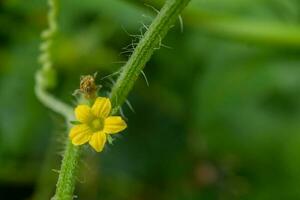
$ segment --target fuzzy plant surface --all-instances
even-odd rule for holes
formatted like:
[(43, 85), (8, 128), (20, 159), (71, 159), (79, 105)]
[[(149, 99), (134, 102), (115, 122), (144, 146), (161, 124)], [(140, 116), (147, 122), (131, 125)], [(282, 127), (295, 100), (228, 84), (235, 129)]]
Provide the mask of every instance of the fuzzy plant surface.
[[(160, 46), (163, 39), (169, 30), (179, 18), (181, 12), (186, 7), (190, 0), (167, 0), (161, 10), (139, 42), (128, 61), (121, 70), (121, 72), (111, 92), (110, 97), (112, 104), (112, 114), (116, 114), (124, 103), (135, 82), (141, 73), (147, 62), (151, 57), (154, 51)], [(53, 111), (65, 117), (67, 122), (72, 120), (74, 118), (72, 108), (47, 92), (47, 89), (55, 86), (55, 72), (51, 58), (51, 47), (53, 38), (57, 30), (56, 18), (58, 5), (58, 0), (49, 0), (49, 11), (48, 18), (49, 28), (43, 32), (42, 36), (43, 40), (41, 47), (41, 53), (40, 60), (43, 67), (36, 73), (36, 84), (35, 89), (38, 99), (47, 107)], [(58, 200), (68, 200), (73, 199), (74, 195), (73, 195), (76, 183), (76, 176), (79, 165), (80, 155), (80, 147), (74, 146), (68, 138), (66, 140), (66, 147), (63, 156), (55, 193), (53, 199)]]
[(136, 47), (133, 53), (123, 68), (121, 73), (114, 86), (111, 93), (111, 100), (113, 105), (113, 109), (112, 114), (116, 113), (124, 102), (128, 94), (132, 88), (136, 80), (141, 73), (145, 65), (152, 55), (155, 50), (161, 45), (162, 40), (165, 36), (170, 28), (173, 26), (174, 22), (178, 19), (181, 12), (186, 6), (190, 0), (167, 0), (165, 4), (159, 13), (150, 26), (148, 30), (144, 35)]

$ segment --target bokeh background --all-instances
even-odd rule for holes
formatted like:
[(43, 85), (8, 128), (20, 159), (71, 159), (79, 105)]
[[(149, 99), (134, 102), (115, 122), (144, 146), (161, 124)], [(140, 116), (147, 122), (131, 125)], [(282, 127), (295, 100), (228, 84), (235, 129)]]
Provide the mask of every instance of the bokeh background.
[[(165, 46), (156, 52), (144, 70), (149, 83), (141, 76), (128, 98), (135, 112), (124, 105), (123, 110), (128, 120), (128, 129), (119, 136), (112, 146), (107, 146), (103, 153), (97, 154), (86, 146), (76, 191), (79, 199), (134, 200), (230, 200), (236, 199), (251, 200), (300, 199), (300, 2), (296, 0), (193, 0), (183, 14), (183, 31), (178, 20), (163, 42)], [(40, 66), (37, 60), (39, 54), (40, 34), (47, 26), (47, 2), (43, 0), (20, 1), (16, 0), (5, 0), (0, 3), (0, 190), (0, 199), (29, 199), (38, 200), (49, 199), (53, 194), (57, 177), (66, 130), (63, 118), (45, 108), (34, 96), (34, 73)], [(125, 0), (60, 0), (59, 33), (56, 37), (53, 60), (57, 74), (57, 85), (51, 92), (64, 101), (74, 105), (73, 91), (78, 88), (80, 75), (98, 73), (97, 83), (103, 86), (102, 91), (109, 92), (113, 80), (104, 77), (117, 71), (130, 54), (124, 48), (137, 40), (130, 35), (144, 33), (143, 24), (148, 25), (156, 14), (155, 8), (159, 9), (164, 4), (162, 0), (149, 1)]]

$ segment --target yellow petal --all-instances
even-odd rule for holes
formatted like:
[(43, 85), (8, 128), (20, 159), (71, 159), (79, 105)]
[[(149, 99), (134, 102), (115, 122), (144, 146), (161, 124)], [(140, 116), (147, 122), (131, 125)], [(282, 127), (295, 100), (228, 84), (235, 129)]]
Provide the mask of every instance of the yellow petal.
[(103, 131), (99, 131), (99, 132), (94, 133), (90, 139), (89, 143), (97, 152), (101, 152), (103, 149), (106, 142), (106, 135)]
[(82, 123), (89, 123), (94, 118), (90, 107), (86, 105), (78, 105), (75, 109), (75, 115), (77, 120)]
[(109, 99), (110, 98), (98, 97), (95, 102), (93, 106), (92, 107), (92, 112), (95, 116), (103, 118), (105, 118), (110, 114), (111, 108), (111, 103)]
[(127, 127), (126, 123), (121, 117), (117, 116), (111, 116), (107, 118), (106, 117), (104, 124), (104, 129), (103, 131), (108, 134), (113, 134), (119, 132), (123, 130)]
[(87, 125), (83, 124), (81, 125), (77, 125), (73, 127), (70, 131), (70, 132), (69, 136), (71, 140), (74, 145), (81, 145), (89, 141), (93, 132), (92, 131)]

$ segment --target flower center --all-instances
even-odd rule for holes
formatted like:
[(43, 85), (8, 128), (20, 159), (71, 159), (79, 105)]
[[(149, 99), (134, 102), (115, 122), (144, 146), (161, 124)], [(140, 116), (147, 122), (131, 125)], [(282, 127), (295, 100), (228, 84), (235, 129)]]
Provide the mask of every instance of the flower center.
[(91, 127), (94, 131), (99, 131), (103, 129), (104, 127), (104, 120), (101, 118), (97, 118), (93, 120), (90, 125)]

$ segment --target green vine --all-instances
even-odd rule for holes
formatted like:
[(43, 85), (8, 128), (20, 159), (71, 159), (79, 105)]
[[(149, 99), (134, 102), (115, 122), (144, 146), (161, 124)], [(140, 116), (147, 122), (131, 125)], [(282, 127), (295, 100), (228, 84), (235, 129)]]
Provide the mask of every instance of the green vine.
[(113, 109), (112, 113), (115, 114), (119, 109), (126, 99), (128, 94), (132, 88), (136, 80), (139, 76), (148, 60), (149, 60), (153, 53), (161, 44), (162, 39), (164, 38), (168, 31), (177, 19), (182, 10), (184, 9), (190, 0), (167, 0), (165, 4), (158, 15), (154, 20), (150, 26), (148, 30), (140, 41), (135, 50), (128, 61), (123, 68), (121, 73), (117, 81), (112, 90), (111, 95), (111, 100), (113, 105)]
[(53, 41), (53, 37), (57, 34), (57, 24), (56, 20), (58, 11), (58, 4), (57, 0), (48, 0), (49, 9), (48, 16), (48, 29), (44, 30), (41, 35), (42, 39), (42, 42), (40, 46), (40, 50), (41, 52), (39, 57), (39, 61), (42, 66), (37, 72), (35, 77), (36, 79), (35, 89), (35, 93), (40, 102), (53, 111), (64, 116), (67, 120), (71, 120), (73, 117), (73, 112), (72, 107), (64, 103), (49, 93), (47, 90), (55, 87), (56, 81), (56, 72), (53, 66), (51, 55), (51, 49)]
[(59, 177), (57, 182), (55, 195), (52, 200), (68, 200), (73, 199), (73, 195), (76, 183), (76, 177), (78, 166), (80, 155), (80, 151), (79, 147), (73, 145), (69, 140), (69, 138), (67, 138), (67, 142), (66, 149), (64, 153), (60, 171), (59, 172)]
[[(165, 36), (178, 17), (181, 11), (183, 10), (190, 0), (167, 0), (157, 17), (153, 21), (148, 30), (138, 44), (130, 58), (123, 68), (121, 73), (116, 83), (113, 88), (110, 96), (113, 104), (113, 109), (112, 113), (115, 114), (126, 99), (136, 80), (147, 62), (157, 47), (161, 45), (161, 41)], [(73, 119), (73, 111), (71, 107), (60, 101), (46, 91), (48, 89), (55, 86), (55, 71), (52, 66), (50, 50), (54, 34), (55, 35), (57, 28), (56, 20), (57, 10), (57, 0), (48, 0), (50, 7), (48, 17), (49, 29), (43, 32), (42, 36), (44, 40), (41, 46), (41, 53), (40, 60), (42, 64), (42, 68), (36, 73), (36, 84), (35, 88), (36, 94), (39, 99), (45, 106), (62, 115), (68, 120)], [(68, 200), (73, 199), (73, 193), (75, 188), (76, 178), (76, 169), (77, 171), (80, 155), (80, 149), (71, 144), (68, 138), (67, 140), (66, 149), (64, 153), (56, 189), (55, 195), (52, 199), (59, 200)]]
[[(39, 59), (42, 66), (37, 72), (36, 75), (35, 93), (37, 97), (43, 105), (47, 107), (53, 111), (65, 117), (66, 121), (70, 121), (74, 118), (73, 113), (72, 107), (66, 104), (50, 94), (47, 90), (55, 87), (56, 81), (56, 72), (53, 66), (51, 55), (51, 50), (53, 39), (57, 32), (57, 22), (58, 4), (57, 0), (48, 0), (49, 9), (48, 16), (48, 29), (42, 32), (42, 42), (40, 46), (41, 53)], [(52, 199), (72, 199), (76, 177), (76, 173), (75, 172), (78, 165), (79, 155), (79, 149), (72, 145), (67, 138), (67, 143), (66, 148), (62, 162), (60, 173), (57, 185), (56, 196)]]

